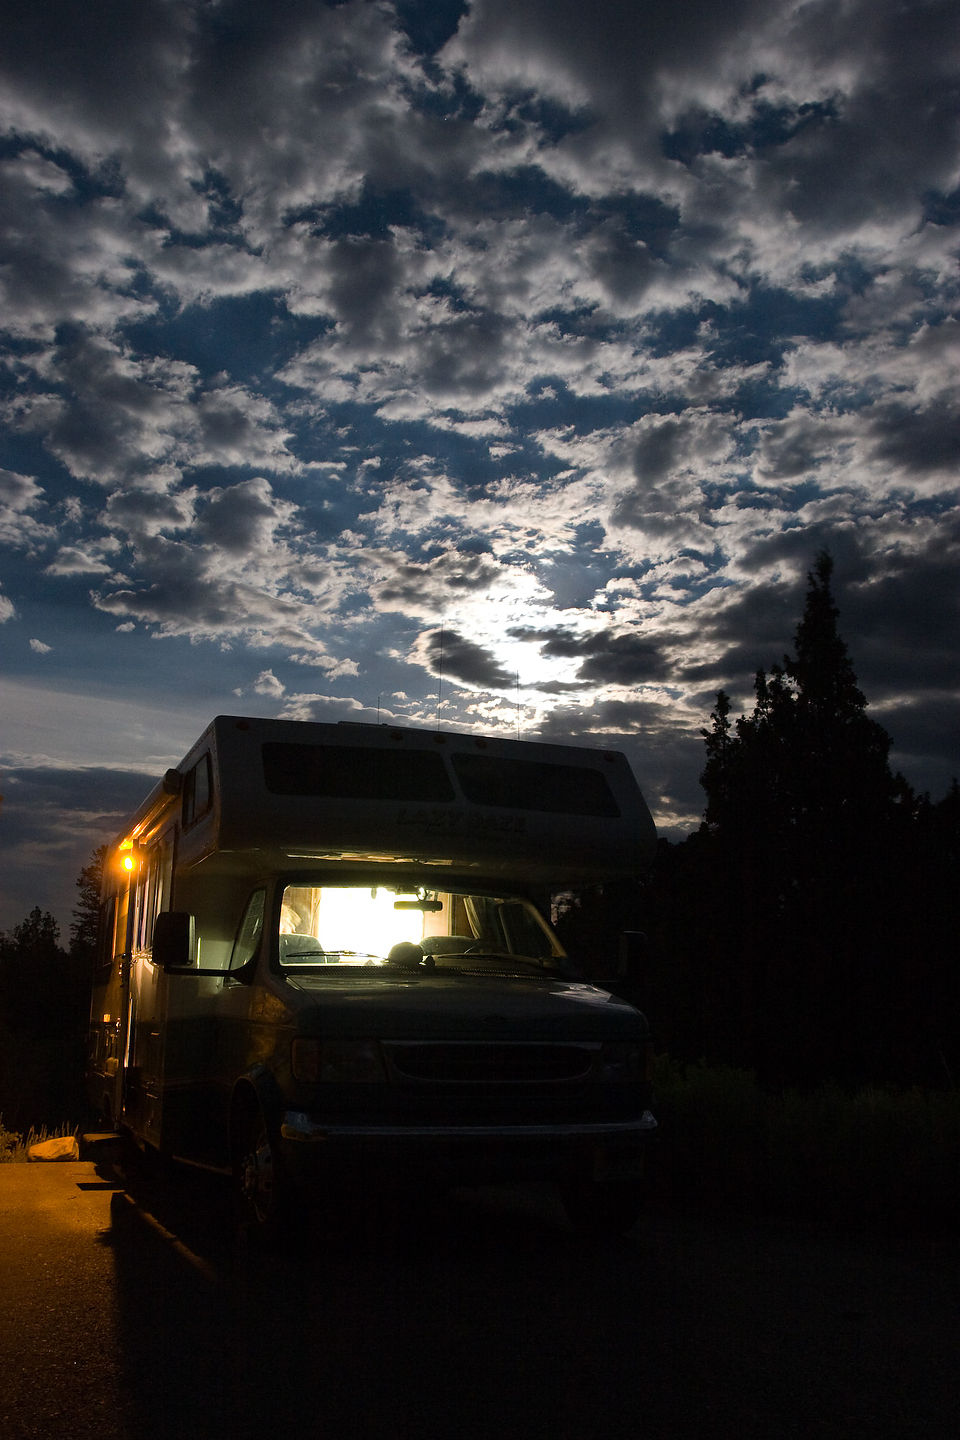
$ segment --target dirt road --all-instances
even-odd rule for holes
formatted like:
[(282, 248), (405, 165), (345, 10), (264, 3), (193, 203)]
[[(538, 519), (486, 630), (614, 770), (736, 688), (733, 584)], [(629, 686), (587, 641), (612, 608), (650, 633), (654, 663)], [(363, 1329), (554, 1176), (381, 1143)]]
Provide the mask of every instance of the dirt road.
[(623, 1240), (586, 1244), (574, 1236), (549, 1192), (521, 1189), (461, 1192), (450, 1199), (371, 1208), (364, 1216), (328, 1218), (309, 1240), (272, 1258), (248, 1253), (225, 1220), (221, 1184), (192, 1177), (164, 1184), (139, 1180), (126, 1187), (87, 1163), (0, 1168), (0, 1432), (10, 1440), (56, 1433), (70, 1440), (154, 1440), (292, 1435), (338, 1440), (426, 1440), (457, 1435), (467, 1440), (614, 1440), (788, 1437), (955, 1440), (960, 1433), (960, 1244), (955, 1240), (843, 1239), (799, 1227), (654, 1213)]

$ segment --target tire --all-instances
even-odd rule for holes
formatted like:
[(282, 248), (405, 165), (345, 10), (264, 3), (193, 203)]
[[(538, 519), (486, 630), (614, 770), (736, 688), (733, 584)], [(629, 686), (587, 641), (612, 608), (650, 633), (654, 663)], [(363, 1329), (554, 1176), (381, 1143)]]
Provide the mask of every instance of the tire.
[(610, 1181), (606, 1182), (587, 1179), (575, 1179), (561, 1185), (561, 1195), (570, 1222), (578, 1232), (599, 1237), (622, 1234), (635, 1225), (643, 1209), (645, 1197), (645, 1185), (639, 1180)]
[(251, 1234), (271, 1241), (280, 1238), (289, 1225), (291, 1209), (288, 1186), (283, 1174), (282, 1164), (264, 1112), (258, 1101), (252, 1099), (238, 1107), (234, 1121), (232, 1151), (232, 1167), (237, 1216), (241, 1226)]

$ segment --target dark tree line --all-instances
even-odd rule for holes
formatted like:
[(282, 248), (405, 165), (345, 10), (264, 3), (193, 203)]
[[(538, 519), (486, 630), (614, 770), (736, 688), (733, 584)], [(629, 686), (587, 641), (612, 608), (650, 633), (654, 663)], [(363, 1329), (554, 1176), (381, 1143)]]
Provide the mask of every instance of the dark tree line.
[(53, 916), (37, 907), (9, 932), (0, 932), (0, 1116), (11, 1129), (22, 1132), (31, 1126), (73, 1124), (83, 1117), (82, 1081), (99, 901), (100, 877), (105, 846), (97, 850), (76, 881), (78, 896), (73, 915), (69, 948), (61, 948), (58, 926)]
[[(918, 795), (889, 767), (890, 736), (869, 714), (838, 626), (830, 556), (817, 557), (791, 657), (756, 675), (754, 711), (733, 721), (728, 696), (720, 691), (705, 739), (705, 815), (699, 830), (679, 845), (661, 844), (654, 870), (639, 901), (651, 943), (638, 997), (650, 1014), (661, 1044), (677, 1058), (728, 1063), (753, 1068), (768, 1085), (812, 1085), (829, 1078), (842, 1083), (954, 1084), (960, 1075), (957, 1029), (960, 975), (956, 954), (960, 800), (957, 783), (938, 805)], [(618, 925), (635, 923), (621, 896), (585, 897), (564, 922), (569, 935), (600, 919), (609, 937)]]

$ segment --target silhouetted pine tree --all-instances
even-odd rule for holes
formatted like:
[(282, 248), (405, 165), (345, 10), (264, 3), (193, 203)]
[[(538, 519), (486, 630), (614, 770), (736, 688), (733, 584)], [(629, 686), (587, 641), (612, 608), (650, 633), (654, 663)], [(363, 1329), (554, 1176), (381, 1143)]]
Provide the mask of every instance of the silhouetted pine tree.
[(75, 883), (78, 891), (78, 898), (72, 914), (70, 951), (72, 955), (87, 963), (91, 970), (96, 952), (102, 875), (107, 846), (103, 844), (95, 849), (88, 864), (83, 867)]
[(825, 551), (816, 558), (792, 655), (756, 676), (754, 712), (731, 725), (728, 697), (721, 691), (705, 739), (707, 761), (701, 778), (708, 800), (699, 845), (709, 851), (714, 867), (713, 908), (718, 956), (727, 992), (718, 994), (718, 972), (709, 979), (715, 1018), (730, 1028), (730, 1056), (755, 1062), (768, 1080), (813, 1082), (829, 1074), (841, 1079), (874, 1078), (899, 1065), (898, 1010), (906, 977), (902, 957), (890, 949), (905, 942), (902, 848), (910, 841), (918, 803), (904, 780), (889, 770), (890, 736), (870, 716), (837, 624), (838, 612), (831, 593), (832, 561)]
[(60, 948), (58, 923), (50, 913), (36, 907), (9, 933), (0, 934), (0, 1019), (4, 1042), (0, 1062), (0, 1110), (5, 1122), (17, 1131), (44, 1124), (52, 1126), (75, 1121), (81, 1114), (83, 1062), (90, 998), (90, 968), (85, 959)]
[(679, 845), (662, 844), (644, 898), (644, 925), (652, 940), (647, 1003), (659, 1042), (678, 1058), (751, 1066), (770, 1084), (816, 1084), (823, 1080), (948, 1085), (960, 1084), (960, 969), (955, 956), (960, 923), (960, 785), (937, 804), (917, 796), (889, 766), (890, 738), (870, 716), (838, 627), (830, 557), (822, 553), (813, 567), (793, 655), (756, 676), (754, 711), (732, 721), (729, 697), (721, 691), (705, 730), (705, 817), (698, 831)]
[(35, 906), (27, 917), (8, 934), (0, 935), (0, 1009), (13, 1029), (31, 1030), (42, 1026), (56, 995), (56, 977), (60, 971), (64, 957), (59, 945), (59, 928), (53, 915)]

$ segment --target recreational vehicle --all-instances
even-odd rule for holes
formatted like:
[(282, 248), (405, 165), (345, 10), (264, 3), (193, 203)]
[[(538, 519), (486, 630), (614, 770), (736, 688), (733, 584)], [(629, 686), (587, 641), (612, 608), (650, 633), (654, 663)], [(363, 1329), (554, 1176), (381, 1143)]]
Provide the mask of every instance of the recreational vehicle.
[(343, 1185), (466, 1183), (524, 1177), (557, 1180), (575, 1224), (624, 1228), (638, 1216), (646, 1144), (657, 1123), (649, 1110), (650, 1035), (645, 1017), (617, 995), (584, 978), (549, 925), (550, 897), (572, 887), (635, 877), (652, 859), (655, 829), (625, 756), (609, 750), (373, 725), (331, 724), (220, 716), (144, 801), (106, 855), (88, 1065), (89, 1097), (103, 1116), (142, 1148), (229, 1174), (250, 1224), (272, 1230)]

